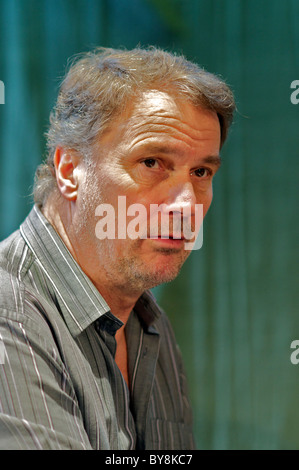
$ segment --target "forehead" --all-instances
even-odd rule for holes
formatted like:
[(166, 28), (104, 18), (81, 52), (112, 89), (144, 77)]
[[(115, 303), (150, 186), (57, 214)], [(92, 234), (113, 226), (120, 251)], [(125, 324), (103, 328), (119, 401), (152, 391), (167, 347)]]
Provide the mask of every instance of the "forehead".
[(139, 115), (150, 116), (161, 115), (161, 116), (170, 114), (177, 115), (182, 113), (182, 101), (167, 93), (162, 91), (154, 90), (150, 90), (143, 93), (136, 101), (133, 106), (131, 113), (131, 119)]
[(187, 101), (184, 101), (165, 92), (156, 90), (150, 90), (145, 92), (128, 107), (125, 112), (118, 117), (112, 124), (106, 133), (100, 139), (102, 143), (116, 144), (123, 142), (129, 142), (132, 146), (152, 140), (173, 140), (177, 143), (181, 142), (190, 145), (197, 145), (208, 140), (213, 141), (215, 147), (220, 147), (220, 126), (217, 114), (212, 111), (197, 107)]

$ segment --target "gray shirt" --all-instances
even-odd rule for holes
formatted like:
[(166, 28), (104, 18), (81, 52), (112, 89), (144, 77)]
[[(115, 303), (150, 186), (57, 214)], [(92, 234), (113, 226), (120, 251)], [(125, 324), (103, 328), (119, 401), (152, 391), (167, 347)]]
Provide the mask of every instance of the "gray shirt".
[(75, 261), (54, 229), (35, 205), (19, 230), (0, 243), (0, 339), (2, 362), (0, 366), (0, 449), (111, 449), (116, 450), (145, 449), (193, 449), (191, 414), (181, 357), (166, 315), (158, 306), (151, 292), (145, 292), (136, 303), (126, 326), (130, 390), (114, 360), (116, 345), (114, 334), (122, 324), (112, 313), (102, 296)]

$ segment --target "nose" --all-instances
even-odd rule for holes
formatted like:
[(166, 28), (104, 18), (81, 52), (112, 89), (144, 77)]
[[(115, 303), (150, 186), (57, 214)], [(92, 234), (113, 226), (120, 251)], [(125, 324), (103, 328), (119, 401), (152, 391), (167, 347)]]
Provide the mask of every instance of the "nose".
[(196, 197), (192, 183), (184, 178), (177, 178), (172, 184), (165, 188), (165, 194), (164, 198), (165, 208), (168, 212), (181, 212), (187, 209), (191, 216), (194, 215), (196, 201)]
[[(201, 224), (202, 217), (202, 213), (196, 203), (196, 197), (193, 185), (188, 174), (188, 177), (173, 177), (164, 189), (164, 193), (159, 196), (163, 198), (163, 208), (162, 212), (166, 215), (170, 216), (169, 222), (173, 237), (179, 236), (183, 233), (185, 239), (190, 240), (196, 235)], [(165, 232), (165, 219), (162, 218), (161, 228), (161, 232)]]
[[(181, 173), (170, 176), (167, 181), (164, 181), (164, 187), (160, 186), (158, 195), (159, 199), (159, 205), (155, 204), (151, 206), (151, 219), (150, 224), (151, 236), (157, 233), (165, 237), (169, 232), (173, 238), (181, 238), (182, 234), (186, 240), (192, 240), (198, 234), (203, 218), (202, 204), (197, 204), (196, 194), (189, 173)], [(159, 217), (159, 212), (161, 212), (161, 217)], [(154, 225), (155, 229), (151, 230)]]

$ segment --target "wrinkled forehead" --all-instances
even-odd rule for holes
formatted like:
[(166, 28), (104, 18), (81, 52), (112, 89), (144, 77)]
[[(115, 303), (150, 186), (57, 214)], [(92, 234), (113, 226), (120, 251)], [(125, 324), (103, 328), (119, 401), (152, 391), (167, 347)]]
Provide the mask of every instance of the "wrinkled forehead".
[(154, 90), (149, 90), (144, 92), (136, 99), (133, 102), (128, 110), (127, 119), (133, 120), (136, 118), (144, 116), (145, 117), (168, 117), (185, 120), (186, 116), (195, 117), (198, 111), (207, 115), (216, 114), (211, 111), (195, 105), (188, 100), (173, 94), (164, 91)]
[(177, 98), (166, 92), (161, 91), (157, 90), (150, 90), (145, 92), (135, 101), (133, 109), (133, 115), (141, 111), (146, 115), (170, 113), (170, 114), (174, 114), (178, 113), (182, 105), (182, 101)]
[(196, 143), (208, 138), (214, 141), (216, 148), (219, 144), (218, 151), (220, 146), (220, 125), (218, 117), (215, 112), (194, 105), (188, 101), (163, 91), (153, 90), (144, 92), (131, 102), (124, 112), (111, 122), (108, 130), (99, 138), (102, 145), (116, 146), (124, 142), (136, 143), (140, 140), (145, 140), (149, 137), (162, 138), (167, 139), (167, 136), (175, 136), (179, 139), (185, 140)]

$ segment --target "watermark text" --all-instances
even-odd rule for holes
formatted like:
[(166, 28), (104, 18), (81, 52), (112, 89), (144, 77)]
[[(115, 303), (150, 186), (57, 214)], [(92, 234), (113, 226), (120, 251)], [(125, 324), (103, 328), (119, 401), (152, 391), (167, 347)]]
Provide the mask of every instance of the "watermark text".
[(5, 356), (5, 347), (3, 342), (0, 338), (0, 366), (2, 363), (2, 365), (4, 364)]
[(290, 360), (292, 364), (297, 365), (299, 362), (299, 340), (293, 340), (290, 346), (291, 349), (294, 349), (290, 356)]
[(297, 105), (299, 102), (299, 80), (293, 80), (291, 83), (290, 88), (295, 90), (291, 93), (290, 98), (292, 104)]
[(129, 239), (133, 240), (140, 239), (162, 239), (181, 240), (184, 244), (184, 250), (196, 250), (200, 249), (203, 243), (203, 204), (195, 204), (192, 210), (189, 204), (171, 211), (166, 204), (150, 204), (148, 208), (142, 204), (136, 203), (132, 204), (127, 207), (126, 196), (118, 196), (117, 208), (105, 203), (98, 205), (95, 211), (95, 215), (101, 219), (96, 223), (95, 231), (96, 237), (101, 240), (108, 239)]
[(3, 81), (0, 80), (0, 105), (3, 104), (5, 104), (5, 87)]

